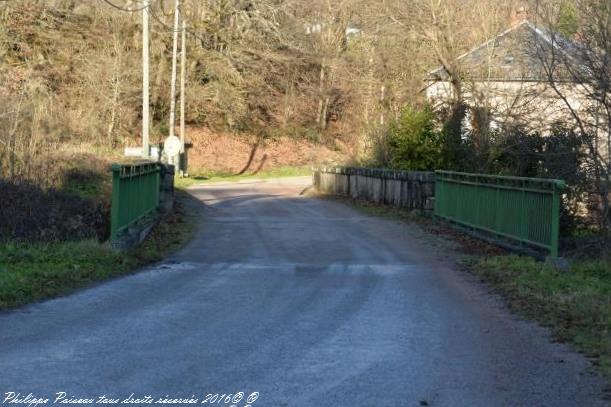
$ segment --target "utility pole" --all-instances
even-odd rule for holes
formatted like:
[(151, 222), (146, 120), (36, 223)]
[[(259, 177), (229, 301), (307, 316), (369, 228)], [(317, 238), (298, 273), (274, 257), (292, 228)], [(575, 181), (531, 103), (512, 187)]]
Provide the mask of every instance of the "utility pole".
[(143, 69), (142, 108), (142, 153), (143, 157), (149, 157), (149, 130), (150, 126), (149, 111), (149, 29), (149, 8), (150, 4), (149, 0), (143, 0), (142, 17), (143, 28), (142, 39), (143, 43), (142, 56)]
[(181, 67), (180, 90), (180, 144), (181, 142), (180, 161), (181, 173), (183, 176), (187, 176), (185, 145), (185, 92), (186, 70), (186, 21), (183, 16), (182, 23), (181, 50)]
[(175, 0), (174, 26), (173, 33), (173, 43), (172, 66), (171, 89), (170, 112), (169, 133), (169, 137), (175, 136), (175, 128), (174, 130), (175, 122), (176, 96), (177, 58), (177, 50), (179, 23), (179, 14), (180, 0)]

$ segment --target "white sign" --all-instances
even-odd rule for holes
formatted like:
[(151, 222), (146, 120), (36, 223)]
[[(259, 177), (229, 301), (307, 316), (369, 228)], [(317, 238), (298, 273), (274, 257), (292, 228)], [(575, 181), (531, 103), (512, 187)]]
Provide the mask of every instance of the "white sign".
[(125, 147), (124, 154), (127, 157), (140, 157), (143, 155), (143, 151), (142, 147)]
[(175, 136), (169, 136), (164, 142), (164, 150), (165, 154), (169, 157), (173, 157), (179, 154), (181, 149), (181, 143), (179, 138)]
[(160, 154), (159, 147), (155, 146), (150, 146), (150, 155), (151, 159), (158, 160), (160, 160)]

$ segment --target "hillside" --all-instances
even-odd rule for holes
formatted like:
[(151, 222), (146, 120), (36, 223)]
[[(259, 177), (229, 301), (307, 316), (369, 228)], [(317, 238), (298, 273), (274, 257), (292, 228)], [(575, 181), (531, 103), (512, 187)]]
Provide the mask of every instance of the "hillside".
[[(224, 134), (253, 134), (263, 139), (287, 136), (307, 143), (315, 151), (317, 143), (346, 146), (351, 158), (363, 157), (371, 146), (369, 135), (398, 115), (404, 103), (422, 100), (419, 92), (425, 72), (437, 59), (422, 41), (420, 28), (426, 25), (426, 3), (414, 5), (414, 9), (391, 12), (400, 3), (372, 4), (359, 0), (343, 1), (341, 7), (329, 9), (325, 1), (305, 2), (301, 0), (286, 0), (203, 2), (188, 0), (182, 4), (182, 15), (189, 23), (187, 39), (187, 94), (186, 119), (189, 126), (209, 128)], [(4, 85), (0, 91), (0, 127), (4, 130), (0, 147), (0, 173), (3, 177), (31, 179), (40, 163), (49, 160), (48, 152), (75, 147), (105, 155), (120, 153), (124, 146), (139, 144), (141, 124), (141, 43), (142, 21), (137, 1), (14, 0), (0, 3), (0, 79)], [(152, 1), (151, 6), (151, 88), (152, 142), (159, 142), (167, 136), (172, 42), (172, 2)], [(423, 13), (415, 26), (390, 24), (394, 21), (415, 20), (418, 9)], [(470, 42), (479, 37), (470, 32)]]
[[(454, 58), (513, 24), (526, 0), (451, 0), (442, 5), (423, 0), (411, 1), (408, 8), (402, 0), (371, 2), (363, 0), (343, 0), (333, 8), (324, 0), (197, 1), (183, 0), (180, 15), (186, 22), (186, 121), (189, 128), (210, 129), (210, 134), (223, 134), (223, 140), (210, 150), (210, 140), (195, 141), (192, 164), (222, 168), (224, 163), (243, 160), (244, 152), (258, 142), (269, 149), (267, 165), (292, 163), (348, 161), (392, 165), (388, 158), (388, 133), (407, 106), (419, 108), (426, 103), (423, 91), (427, 72), (441, 64), (460, 73)], [(12, 180), (23, 179), (47, 186), (57, 183), (38, 170), (61, 159), (56, 152), (86, 151), (111, 160), (121, 156), (124, 146), (139, 145), (141, 136), (142, 84), (142, 11), (138, 0), (14, 0), (0, 3), (0, 80), (4, 85), (0, 90), (0, 177)], [(173, 19), (173, 1), (152, 0), (150, 6), (151, 142), (160, 142), (168, 136)], [(434, 113), (442, 126), (453, 107), (444, 106)], [(227, 168), (238, 169), (238, 163)]]
[(303, 139), (286, 137), (262, 139), (254, 136), (243, 136), (237, 137), (230, 133), (217, 133), (205, 128), (188, 128), (187, 133), (187, 139), (193, 143), (194, 147), (189, 154), (189, 166), (195, 169), (204, 169), (226, 173), (238, 173), (242, 171), (256, 171), (289, 166), (307, 166), (322, 163), (335, 164), (344, 162), (347, 158), (346, 150), (347, 146), (338, 144), (335, 149)]

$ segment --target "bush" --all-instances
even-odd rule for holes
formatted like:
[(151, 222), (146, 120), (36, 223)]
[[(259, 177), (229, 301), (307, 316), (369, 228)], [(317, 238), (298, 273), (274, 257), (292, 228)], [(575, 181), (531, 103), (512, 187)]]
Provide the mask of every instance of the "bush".
[(540, 158), (539, 155), (543, 150), (544, 137), (537, 133), (530, 133), (520, 128), (514, 128), (505, 130), (492, 150), (492, 172), (502, 175), (526, 177), (539, 177)]
[(371, 143), (369, 156), (364, 160), (355, 165), (359, 166), (383, 168), (390, 167), (391, 158), (390, 145), (389, 147), (390, 136), (388, 126), (378, 125), (380, 126), (373, 126), (367, 130), (367, 135)]
[(37, 186), (29, 183), (11, 183), (0, 180), (0, 190), (3, 196), (0, 202), (0, 241), (16, 240), (25, 241), (50, 241), (73, 240), (96, 238), (104, 241), (109, 235), (109, 203), (103, 199), (97, 202), (90, 198), (85, 198), (55, 189), (44, 190)]
[(393, 169), (404, 170), (434, 170), (439, 168), (442, 162), (442, 138), (439, 132), (435, 131), (434, 115), (430, 108), (426, 107), (421, 110), (417, 110), (412, 107), (408, 106), (403, 111), (399, 119), (390, 125), (389, 132), (390, 165)]
[(552, 129), (552, 133), (544, 136), (538, 133), (530, 133), (518, 128), (507, 130), (504, 137), (500, 139), (493, 149), (492, 168), (494, 173), (513, 176), (560, 179), (567, 183), (567, 188), (564, 193), (561, 217), (561, 234), (565, 236), (574, 234), (576, 230), (586, 227), (585, 208), (583, 203), (587, 201), (588, 192), (591, 188), (585, 167), (586, 160), (584, 138), (572, 130), (561, 126), (557, 126)]

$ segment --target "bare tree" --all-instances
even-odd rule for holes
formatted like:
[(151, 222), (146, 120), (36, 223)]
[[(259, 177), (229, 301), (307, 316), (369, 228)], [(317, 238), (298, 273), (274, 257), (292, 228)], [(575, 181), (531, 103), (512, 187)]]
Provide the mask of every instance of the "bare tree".
[(542, 63), (549, 86), (567, 113), (566, 117), (582, 134), (587, 142), (588, 170), (591, 180), (592, 192), (598, 196), (599, 220), (600, 228), (608, 233), (611, 229), (610, 209), (611, 175), (611, 76), (611, 4), (604, 0), (579, 0), (574, 2), (574, 8), (569, 10), (577, 28), (574, 38), (566, 38), (567, 9), (560, 3), (537, 1), (537, 15), (544, 30), (543, 39), (537, 42), (537, 54)]

